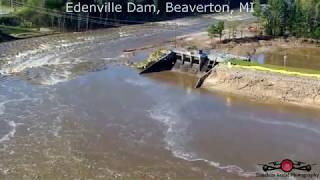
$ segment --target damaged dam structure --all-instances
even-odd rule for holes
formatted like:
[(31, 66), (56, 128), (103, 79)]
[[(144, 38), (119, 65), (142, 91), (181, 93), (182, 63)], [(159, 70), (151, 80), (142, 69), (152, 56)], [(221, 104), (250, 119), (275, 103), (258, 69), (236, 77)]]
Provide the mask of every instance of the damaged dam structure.
[(173, 50), (168, 53), (152, 64), (148, 67), (143, 70), (140, 74), (145, 74), (171, 70), (195, 75), (199, 77), (199, 79), (196, 85), (195, 84), (195, 88), (200, 88), (205, 80), (211, 73), (215, 66), (232, 58), (238, 58), (244, 60), (249, 60), (244, 57), (240, 57), (228, 54), (223, 54), (215, 52), (208, 55), (201, 50), (195, 53), (194, 52), (179, 50)]

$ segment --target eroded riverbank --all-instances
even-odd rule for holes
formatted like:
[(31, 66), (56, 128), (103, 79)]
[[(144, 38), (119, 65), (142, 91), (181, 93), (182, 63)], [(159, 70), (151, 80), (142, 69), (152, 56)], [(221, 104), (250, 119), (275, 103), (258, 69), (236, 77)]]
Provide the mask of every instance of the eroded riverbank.
[(283, 74), (264, 71), (260, 71), (248, 68), (234, 67), (229, 67), (226, 65), (220, 64), (215, 68), (213, 72), (205, 82), (203, 87), (210, 90), (217, 90), (240, 95), (248, 97), (252, 99), (267, 102), (275, 102), (286, 103), (317, 108), (320, 108), (320, 82), (318, 78), (289, 75)]

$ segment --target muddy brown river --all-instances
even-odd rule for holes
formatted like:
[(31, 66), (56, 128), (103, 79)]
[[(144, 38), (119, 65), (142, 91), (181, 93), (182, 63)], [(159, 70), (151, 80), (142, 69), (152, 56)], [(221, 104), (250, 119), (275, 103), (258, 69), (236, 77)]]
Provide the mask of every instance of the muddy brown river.
[[(255, 55), (254, 60), (261, 64), (270, 64), (275, 65), (292, 67), (309, 69), (318, 70), (320, 69), (320, 48), (318, 47), (311, 48), (305, 47), (296, 47), (298, 48), (279, 49)], [(287, 55), (287, 61), (284, 61), (284, 56)]]
[[(172, 39), (175, 33), (164, 28), (172, 28), (169, 24), (157, 23), (152, 26), (139, 25), (113, 29), (102, 30), (89, 33), (75, 33), (11, 42), (0, 45), (1, 56), (0, 99), (0, 179), (31, 179), (196, 179), (262, 179), (255, 177), (257, 172), (262, 172), (262, 164), (288, 158), (314, 164), (320, 164), (320, 111), (298, 107), (252, 101), (227, 94), (209, 92), (192, 88), (197, 78), (174, 72), (166, 72), (140, 76), (137, 70), (126, 65), (132, 61), (138, 61), (145, 58), (149, 51), (125, 54), (121, 50), (151, 45)], [(177, 20), (181, 25), (178, 33), (182, 35), (195, 31), (204, 30), (213, 19), (207, 17)], [(311, 173), (319, 173), (320, 169), (315, 165)], [(162, 47), (172, 47), (170, 43), (157, 44)]]

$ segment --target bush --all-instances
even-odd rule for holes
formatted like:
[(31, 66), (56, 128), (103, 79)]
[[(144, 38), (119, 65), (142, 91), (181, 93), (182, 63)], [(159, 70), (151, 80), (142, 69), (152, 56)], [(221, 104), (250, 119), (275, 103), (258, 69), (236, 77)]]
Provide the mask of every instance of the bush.
[(23, 25), (22, 26), (26, 27), (30, 27), (30, 26), (34, 27), (45, 26), (49, 26), (51, 22), (50, 20), (51, 20), (48, 14), (42, 13), (37, 13), (37, 11), (33, 9), (29, 8), (24, 8), (17, 12), (17, 16), (21, 17), (24, 21)]
[(0, 20), (0, 24), (8, 26), (19, 26), (22, 22), (21, 18), (20, 18), (16, 16), (3, 16), (5, 17), (1, 17)]
[(22, 22), (20, 26), (23, 28), (32, 28), (33, 27), (33, 23), (28, 21), (24, 21), (23, 24)]
[(315, 31), (313, 35), (314, 38), (318, 40), (320, 40), (320, 27), (318, 27)]
[(2, 5), (9, 6), (10, 5), (10, 1), (6, 0), (0, 0), (0, 4)]

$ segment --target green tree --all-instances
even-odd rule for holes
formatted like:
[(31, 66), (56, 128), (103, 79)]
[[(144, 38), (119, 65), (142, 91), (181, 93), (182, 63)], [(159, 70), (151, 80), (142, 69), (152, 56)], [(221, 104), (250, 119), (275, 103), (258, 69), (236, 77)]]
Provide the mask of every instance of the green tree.
[(262, 13), (261, 2), (260, 0), (254, 0), (254, 11), (253, 15), (259, 18), (260, 18)]
[(237, 36), (238, 31), (238, 27), (240, 24), (240, 22), (238, 21), (233, 21), (232, 23), (231, 21), (230, 27), (231, 27), (230, 31), (231, 31), (229, 34), (229, 38), (235, 39)]
[[(314, 37), (317, 29), (320, 25), (320, 0), (268, 0), (266, 8), (262, 10), (261, 15), (261, 21), (264, 27), (267, 34), (275, 36), (288, 35), (293, 35), (299, 37)], [(258, 16), (259, 12), (259, 11), (254, 15)]]
[(217, 25), (216, 31), (218, 35), (219, 33), (220, 42), (221, 42), (224, 29), (225, 29), (225, 25), (224, 21), (219, 21)]
[(214, 45), (213, 43), (213, 39), (216, 33), (216, 26), (217, 25), (213, 24), (209, 26), (207, 31), (208, 33), (209, 38), (210, 37), (211, 43), (212, 49)]
[(213, 48), (213, 38), (217, 35), (219, 35), (220, 41), (221, 42), (224, 29), (225, 28), (224, 21), (217, 21), (219, 22), (211, 25), (210, 25), (207, 31), (208, 31), (208, 34), (211, 39), (211, 44)]
[(319, 42), (320, 38), (320, 27), (316, 27), (318, 28), (314, 31), (313, 36), (316, 40), (317, 38), (317, 42)]

